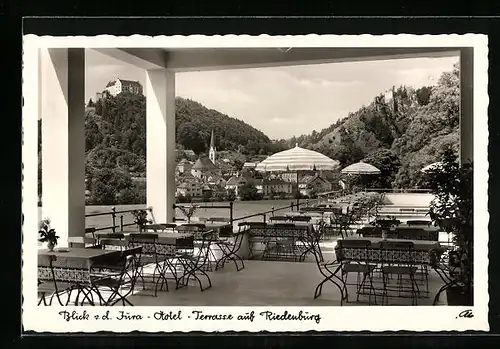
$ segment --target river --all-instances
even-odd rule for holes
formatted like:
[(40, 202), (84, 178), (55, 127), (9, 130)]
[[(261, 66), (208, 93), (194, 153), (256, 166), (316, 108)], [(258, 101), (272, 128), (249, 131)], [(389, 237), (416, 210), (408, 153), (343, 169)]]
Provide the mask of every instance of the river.
[[(289, 206), (293, 203), (295, 204), (296, 200), (286, 199), (288, 200), (269, 200), (247, 201), (235, 201), (233, 208), (233, 219), (246, 216), (284, 207)], [(230, 217), (229, 209), (221, 208), (198, 208), (193, 216), (193, 221), (199, 218), (220, 217)], [(94, 227), (98, 228), (112, 225), (112, 220), (111, 215), (96, 216), (86, 217), (86, 227)], [(112, 206), (99, 206), (94, 205), (90, 206), (86, 206), (86, 215), (104, 212), (111, 212)], [(146, 205), (115, 205), (116, 211), (140, 209), (144, 209)], [(118, 225), (120, 221), (119, 215), (123, 215), (123, 220), (124, 224), (133, 222), (134, 218), (129, 212), (122, 214), (117, 214), (116, 224)], [(229, 202), (212, 202), (208, 203), (198, 203), (195, 205), (208, 206), (229, 206)], [(176, 211), (176, 217), (183, 217), (182, 213), (178, 208)], [(262, 221), (262, 216), (256, 217), (248, 220)], [(42, 208), (39, 208), (39, 220), (43, 218)], [(284, 210), (278, 211), (283, 213), (291, 211), (289, 208)]]

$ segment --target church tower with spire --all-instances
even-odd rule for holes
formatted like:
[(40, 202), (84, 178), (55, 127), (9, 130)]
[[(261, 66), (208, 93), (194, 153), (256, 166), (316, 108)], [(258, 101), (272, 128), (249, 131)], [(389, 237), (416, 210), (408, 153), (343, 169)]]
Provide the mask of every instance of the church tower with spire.
[(213, 129), (212, 129), (210, 145), (209, 152), (209, 159), (213, 162), (211, 163), (215, 164), (216, 158), (216, 151), (215, 144), (214, 133)]

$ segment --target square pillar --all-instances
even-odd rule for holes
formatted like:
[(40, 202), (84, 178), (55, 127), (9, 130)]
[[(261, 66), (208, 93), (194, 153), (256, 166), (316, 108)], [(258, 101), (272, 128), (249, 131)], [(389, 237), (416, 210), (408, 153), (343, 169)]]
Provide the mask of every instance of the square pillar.
[(173, 207), (175, 203), (175, 138), (176, 134), (175, 127), (175, 73), (164, 69), (146, 70), (146, 146), (147, 186), (147, 206), (152, 207), (154, 219), (158, 223), (172, 222), (175, 215)]
[(474, 118), (473, 114), (474, 106), (474, 90), (473, 85), (474, 81), (473, 76), (474, 67), (473, 52), (474, 48), (462, 48), (460, 51), (460, 69), (459, 73), (460, 79), (460, 105), (459, 109), (460, 115), (460, 162), (473, 161), (473, 130)]
[(85, 49), (81, 48), (68, 49), (64, 48), (48, 49), (44, 47), (41, 51), (41, 107), (42, 129), (42, 201), (43, 211), (42, 218), (47, 217), (51, 219), (51, 225), (60, 237), (58, 246), (66, 247), (68, 237), (84, 236), (85, 230), (85, 102), (84, 94), (85, 76)]

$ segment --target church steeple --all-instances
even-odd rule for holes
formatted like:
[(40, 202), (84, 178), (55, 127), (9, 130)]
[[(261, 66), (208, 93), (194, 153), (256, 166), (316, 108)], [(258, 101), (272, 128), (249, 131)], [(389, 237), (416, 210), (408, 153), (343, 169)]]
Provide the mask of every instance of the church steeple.
[(209, 157), (213, 164), (215, 164), (216, 156), (216, 151), (215, 144), (214, 133), (213, 129), (212, 129), (210, 145), (209, 153)]

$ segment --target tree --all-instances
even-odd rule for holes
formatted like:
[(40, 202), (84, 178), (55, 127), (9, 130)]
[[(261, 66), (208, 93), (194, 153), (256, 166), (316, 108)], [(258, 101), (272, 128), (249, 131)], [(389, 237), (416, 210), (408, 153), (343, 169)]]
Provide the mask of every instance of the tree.
[(373, 152), (363, 159), (363, 162), (370, 164), (378, 168), (381, 172), (380, 174), (371, 178), (367, 185), (368, 186), (376, 188), (391, 188), (396, 175), (401, 165), (399, 157), (395, 153), (388, 149), (380, 149), (374, 152)]
[(250, 183), (245, 183), (240, 189), (240, 196), (241, 200), (246, 201), (252, 200), (256, 200), (260, 199), (257, 188), (252, 184)]
[(178, 142), (188, 149), (192, 149), (196, 153), (201, 153), (205, 151), (205, 144), (203, 139), (200, 135), (196, 126), (192, 122), (188, 122), (181, 125), (178, 129), (177, 138), (178, 138)]
[(213, 194), (211, 190), (208, 190), (203, 192), (203, 201), (205, 202), (209, 202), (211, 200), (212, 196), (212, 194)]
[(417, 101), (420, 106), (424, 106), (428, 104), (429, 102), (432, 91), (432, 87), (428, 86), (424, 86), (416, 90), (416, 97)]
[(235, 191), (234, 189), (229, 189), (228, 191), (227, 189), (226, 200), (226, 201), (230, 201), (231, 202), (236, 200), (236, 196)]
[(90, 98), (87, 104), (87, 107), (94, 107), (95, 105), (95, 104), (92, 99), (93, 98)]
[(130, 191), (134, 189), (134, 185), (129, 174), (127, 173), (108, 168), (101, 168), (103, 169), (98, 169), (93, 172), (91, 188), (92, 188), (91, 193), (90, 201), (92, 204), (103, 205), (110, 205), (124, 202), (119, 198), (124, 194), (129, 200), (131, 195)]

